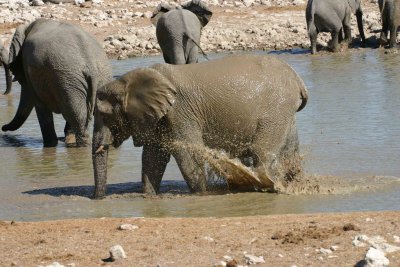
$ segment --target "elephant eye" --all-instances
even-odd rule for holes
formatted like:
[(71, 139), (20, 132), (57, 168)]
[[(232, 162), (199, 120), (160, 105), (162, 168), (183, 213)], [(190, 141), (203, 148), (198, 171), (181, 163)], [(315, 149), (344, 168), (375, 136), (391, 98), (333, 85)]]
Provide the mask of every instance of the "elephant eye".
[(105, 100), (105, 95), (103, 94), (98, 94), (97, 96), (98, 100), (103, 101)]

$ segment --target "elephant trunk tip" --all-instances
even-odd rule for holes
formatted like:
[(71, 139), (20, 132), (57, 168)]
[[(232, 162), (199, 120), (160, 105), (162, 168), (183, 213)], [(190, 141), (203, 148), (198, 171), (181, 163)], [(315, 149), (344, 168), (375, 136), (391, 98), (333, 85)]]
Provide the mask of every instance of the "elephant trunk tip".
[(9, 129), (8, 125), (3, 125), (2, 127), (2, 131), (5, 132), (7, 132)]
[(2, 94), (7, 95), (11, 92), (12, 86), (12, 75), (8, 66), (4, 64), (3, 65), (5, 70), (6, 82), (6, 89), (4, 93)]

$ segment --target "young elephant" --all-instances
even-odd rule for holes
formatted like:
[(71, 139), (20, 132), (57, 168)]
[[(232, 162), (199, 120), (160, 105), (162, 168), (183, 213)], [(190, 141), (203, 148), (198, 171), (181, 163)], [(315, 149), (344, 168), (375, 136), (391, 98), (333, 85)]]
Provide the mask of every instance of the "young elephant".
[[(351, 40), (351, 13), (356, 15), (359, 32), (363, 43), (365, 42), (365, 38), (362, 20), (362, 15), (361, 0), (308, 0), (306, 11), (306, 21), (311, 44), (311, 53), (314, 54), (317, 52), (316, 46), (317, 42), (317, 36), (319, 32), (330, 32), (332, 37), (332, 47), (334, 52), (339, 51), (339, 43), (343, 41), (350, 42)], [(344, 33), (344, 40), (343, 37), (343, 31)]]
[(265, 179), (263, 184), (271, 186), (270, 180), (284, 179), (285, 181), (297, 178), (301, 172), (295, 114), (305, 106), (308, 98), (306, 89), (303, 82), (290, 66), (275, 57), (265, 56), (241, 55), (196, 64), (182, 65), (159, 64), (134, 70), (99, 89), (97, 96), (92, 149), (95, 185), (94, 198), (104, 197), (106, 190), (108, 145), (118, 147), (131, 136), (135, 146), (143, 146), (142, 163), (142, 179), (144, 193), (158, 193), (162, 177), (171, 155), (175, 158), (182, 174), (192, 192), (203, 192), (207, 190), (206, 178), (203, 166), (196, 161), (196, 155), (188, 147), (222, 149), (231, 155), (242, 160), (252, 157), (253, 167), (258, 170), (260, 179)]
[(171, 64), (185, 64), (196, 63), (198, 60), (198, 47), (205, 56), (204, 52), (200, 46), (200, 41), (201, 29), (208, 24), (209, 20), (211, 19), (212, 13), (202, 1), (198, 0), (194, 0), (176, 8), (173, 8), (166, 4), (160, 4), (153, 13), (151, 20), (156, 27), (156, 34), (158, 42), (162, 51), (165, 62)]
[(380, 41), (381, 45), (385, 45), (387, 42), (387, 38), (388, 32), (390, 29), (390, 36), (389, 47), (391, 48), (396, 45), (397, 30), (400, 25), (400, 0), (379, 0), (379, 7), (381, 12), (382, 24), (382, 29), (380, 37)]
[[(30, 24), (19, 26), (16, 30), (11, 43), (9, 55), (2, 53), (2, 63), (10, 69), (21, 86), (21, 94), (17, 113), (12, 121), (2, 127), (2, 131), (14, 131), (21, 127), (35, 106), (41, 130), (45, 147), (56, 146), (58, 142), (53, 121), (53, 113), (61, 113), (66, 120), (65, 131), (67, 145), (75, 144), (79, 146), (87, 145), (87, 127), (93, 113), (95, 96), (97, 88), (112, 80), (112, 72), (106, 55), (102, 47), (93, 37), (76, 25), (44, 19), (38, 19)], [(7, 93), (11, 88), (11, 79), (7, 79)]]

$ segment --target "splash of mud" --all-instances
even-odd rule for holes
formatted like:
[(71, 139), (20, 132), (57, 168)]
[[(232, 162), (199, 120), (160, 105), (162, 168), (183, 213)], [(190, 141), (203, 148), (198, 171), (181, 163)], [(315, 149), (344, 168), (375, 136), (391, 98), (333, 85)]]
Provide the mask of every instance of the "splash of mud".
[(252, 191), (258, 190), (259, 191), (265, 191), (272, 190), (274, 185), (274, 181), (264, 175), (260, 175), (251, 168), (243, 164), (239, 159), (230, 157), (227, 153), (206, 147), (202, 145), (198, 145), (179, 142), (174, 142), (170, 145), (173, 149), (184, 148), (191, 154), (193, 159), (200, 168), (204, 168), (208, 186), (214, 191), (217, 190)]
[[(215, 192), (220, 190), (237, 191), (270, 191), (283, 194), (299, 195), (330, 194), (346, 194), (359, 191), (365, 191), (400, 182), (400, 178), (394, 177), (373, 176), (358, 178), (353, 178), (324, 175), (302, 175), (291, 180), (279, 180), (273, 181), (267, 177), (262, 177), (250, 167), (243, 164), (239, 159), (230, 157), (227, 153), (203, 146), (191, 144), (185, 144), (178, 142), (174, 142), (172, 146), (176, 148), (180, 148), (185, 147), (194, 157), (199, 166), (204, 166), (208, 184), (211, 190)], [(300, 161), (298, 167), (301, 168)]]

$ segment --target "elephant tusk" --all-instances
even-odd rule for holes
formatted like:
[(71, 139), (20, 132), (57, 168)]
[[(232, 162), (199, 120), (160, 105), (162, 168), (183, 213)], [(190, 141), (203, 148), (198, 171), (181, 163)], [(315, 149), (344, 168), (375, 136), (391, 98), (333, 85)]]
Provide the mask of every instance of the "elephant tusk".
[(101, 145), (95, 152), (95, 154), (99, 154), (98, 153), (104, 152), (108, 149), (108, 145)]

